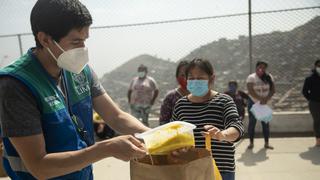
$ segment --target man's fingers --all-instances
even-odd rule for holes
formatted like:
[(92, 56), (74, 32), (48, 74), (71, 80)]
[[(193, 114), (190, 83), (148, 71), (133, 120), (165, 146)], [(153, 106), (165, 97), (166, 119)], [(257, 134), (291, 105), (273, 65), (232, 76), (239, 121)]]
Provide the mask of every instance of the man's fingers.
[(172, 155), (175, 156), (179, 156), (180, 154), (188, 152), (192, 147), (193, 149), (193, 146), (188, 146), (186, 147), (182, 147), (184, 148), (177, 149), (171, 152)]
[(129, 141), (137, 147), (141, 148), (141, 149), (145, 150), (145, 147), (143, 143), (134, 137), (132, 136), (130, 136), (129, 139)]
[(173, 151), (170, 153), (174, 156), (178, 156), (180, 153), (176, 150), (174, 151)]
[(132, 145), (132, 148), (134, 151), (133, 157), (136, 158), (141, 158), (145, 156), (147, 154), (145, 150), (141, 149), (134, 145)]
[(141, 158), (145, 156), (147, 154), (146, 149), (143, 143), (141, 142), (137, 139), (132, 136), (129, 136), (128, 140), (132, 143), (131, 146), (132, 150), (134, 151), (132, 155), (134, 159), (135, 158)]

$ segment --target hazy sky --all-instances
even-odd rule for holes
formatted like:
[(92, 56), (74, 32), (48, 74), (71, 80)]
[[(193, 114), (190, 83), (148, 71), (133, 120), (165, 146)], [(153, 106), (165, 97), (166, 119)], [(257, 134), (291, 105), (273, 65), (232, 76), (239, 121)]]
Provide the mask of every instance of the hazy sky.
[[(248, 16), (240, 16), (234, 17), (185, 22), (144, 26), (98, 29), (92, 29), (87, 44), (90, 56), (90, 63), (100, 77), (105, 73), (110, 71), (132, 58), (141, 54), (147, 54), (154, 55), (161, 58), (176, 61), (185, 56), (194, 49), (223, 37), (230, 39), (238, 38), (239, 35), (248, 35), (247, 25)], [(247, 8), (248, 0), (82, 0), (92, 14), (94, 22), (93, 27), (158, 21), (190, 18), (212, 16), (248, 12)], [(29, 18), (31, 10), (36, 0), (0, 0), (0, 35), (23, 33), (31, 33)], [(317, 15), (320, 15), (320, 8), (316, 9), (292, 12), (255, 15), (253, 18), (253, 34), (267, 33), (278, 30), (285, 31), (290, 30), (295, 27), (301, 25)], [(253, 0), (252, 5), (253, 11), (263, 11), (316, 6), (320, 6), (320, 0)], [(7, 64), (20, 56), (19, 51), (17, 37), (11, 37), (9, 38), (0, 38), (0, 66)], [(22, 36), (23, 50), (25, 53), (28, 48), (34, 46), (33, 36)]]

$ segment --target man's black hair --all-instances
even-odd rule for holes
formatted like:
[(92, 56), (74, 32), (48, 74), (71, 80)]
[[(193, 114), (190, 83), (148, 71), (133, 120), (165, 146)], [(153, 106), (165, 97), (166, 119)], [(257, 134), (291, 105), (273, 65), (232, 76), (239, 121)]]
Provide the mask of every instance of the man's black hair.
[(195, 67), (197, 67), (203, 71), (207, 74), (208, 74), (209, 77), (213, 75), (214, 72), (213, 67), (209, 61), (204, 59), (196, 58), (192, 60), (189, 64), (186, 69), (186, 77), (188, 77), (189, 72)]
[(140, 64), (138, 68), (138, 72), (140, 70), (144, 71), (148, 71), (148, 70), (147, 66), (146, 66), (142, 64)]
[(236, 80), (232, 80), (228, 82), (228, 85), (234, 84), (237, 88), (238, 86), (238, 84)]
[(189, 63), (188, 61), (182, 60), (184, 61), (180, 61), (176, 69), (176, 79), (179, 75), (179, 74), (181, 67), (187, 66)]
[(38, 0), (34, 6), (32, 10), (30, 18), (32, 31), (35, 38), (36, 44), (37, 47), (42, 48), (42, 46), (38, 40), (37, 37), (38, 32), (43, 32), (51, 36), (55, 41), (59, 42), (61, 38), (65, 37), (71, 30), (76, 29), (80, 29), (84, 27), (92, 25), (92, 18), (88, 10), (80, 1), (76, 0)]
[(314, 66), (320, 65), (320, 59), (317, 59), (314, 64)]

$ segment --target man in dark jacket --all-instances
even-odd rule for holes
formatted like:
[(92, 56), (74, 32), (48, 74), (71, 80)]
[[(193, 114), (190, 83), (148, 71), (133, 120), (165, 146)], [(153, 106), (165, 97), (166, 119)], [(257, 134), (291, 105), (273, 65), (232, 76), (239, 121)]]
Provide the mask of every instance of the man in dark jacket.
[(235, 104), (236, 104), (240, 119), (243, 120), (245, 115), (245, 107), (247, 106), (247, 102), (249, 98), (249, 96), (244, 92), (240, 90), (238, 90), (238, 85), (237, 81), (229, 81), (228, 86), (228, 90), (224, 93), (227, 94), (234, 100)]
[(316, 146), (320, 146), (320, 59), (316, 60), (316, 61), (314, 65), (314, 69), (312, 70), (312, 74), (306, 78), (304, 84), (302, 94), (303, 92), (304, 97), (308, 100), (310, 112), (313, 118), (314, 124), (313, 122), (314, 131), (316, 138)]

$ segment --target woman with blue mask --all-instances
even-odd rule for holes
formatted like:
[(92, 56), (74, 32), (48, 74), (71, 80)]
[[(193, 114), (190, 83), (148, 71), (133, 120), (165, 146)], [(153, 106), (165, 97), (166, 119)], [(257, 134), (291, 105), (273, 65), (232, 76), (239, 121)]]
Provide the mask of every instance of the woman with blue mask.
[(194, 130), (196, 146), (201, 148), (205, 147), (205, 136), (211, 136), (212, 152), (213, 157), (216, 161), (217, 166), (222, 176), (223, 180), (235, 180), (235, 158), (234, 160), (235, 149), (234, 142), (238, 141), (243, 136), (244, 130), (243, 124), (239, 117), (236, 106), (231, 97), (225, 94), (217, 92), (211, 89), (214, 83), (215, 74), (214, 73), (213, 68), (209, 61), (201, 59), (195, 59), (191, 61), (186, 69), (187, 84), (187, 88), (190, 94), (178, 100), (175, 105), (172, 117), (172, 121), (184, 121), (196, 125), (196, 129)]

